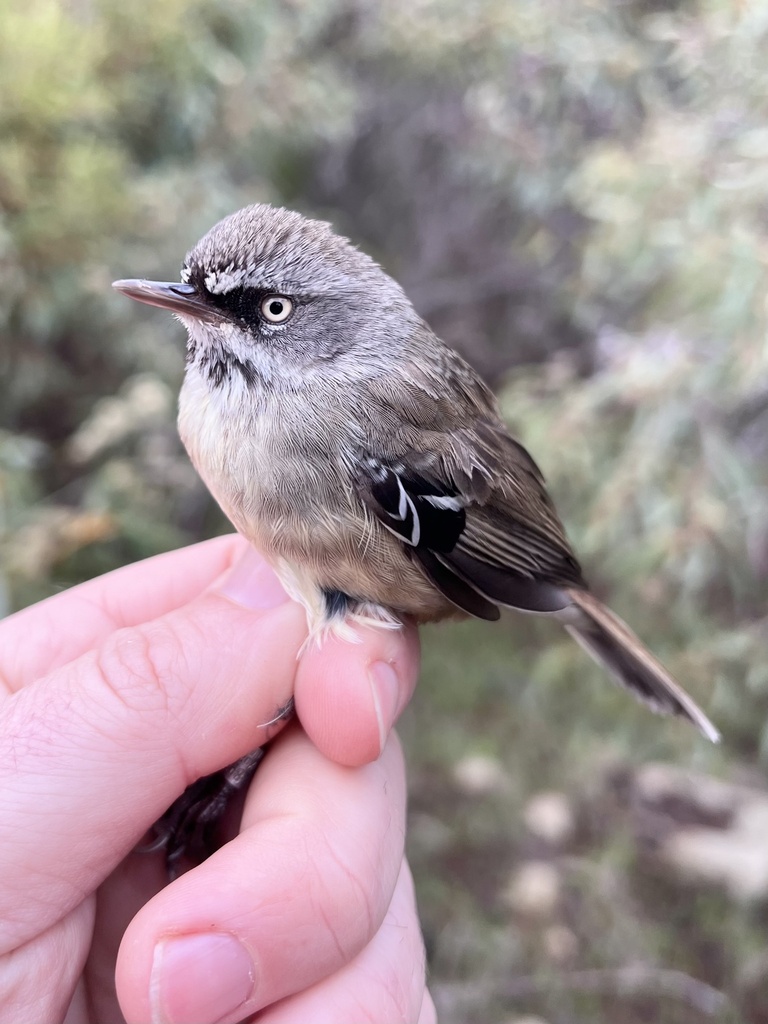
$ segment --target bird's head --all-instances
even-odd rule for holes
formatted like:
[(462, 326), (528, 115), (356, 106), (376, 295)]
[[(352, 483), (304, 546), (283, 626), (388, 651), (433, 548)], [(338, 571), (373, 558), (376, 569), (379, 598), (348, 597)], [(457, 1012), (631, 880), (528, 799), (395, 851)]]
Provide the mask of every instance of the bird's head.
[(391, 345), (417, 322), (417, 317), (402, 290), (374, 261), (332, 230), (330, 225), (284, 209), (259, 204), (244, 208), (219, 222), (187, 253), (178, 284), (134, 279), (114, 282), (114, 288), (141, 302), (171, 310), (181, 321), (189, 333), (188, 360), (216, 388), (239, 378), (255, 387), (261, 382), (274, 387), (295, 386), (315, 369), (332, 363), (342, 367), (350, 359), (375, 359), (382, 346), (391, 353)]

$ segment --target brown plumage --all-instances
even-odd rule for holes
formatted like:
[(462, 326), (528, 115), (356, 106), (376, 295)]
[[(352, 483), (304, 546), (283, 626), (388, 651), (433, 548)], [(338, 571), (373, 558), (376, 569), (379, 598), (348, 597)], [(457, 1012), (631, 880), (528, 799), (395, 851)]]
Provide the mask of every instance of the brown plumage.
[(498, 618), (500, 606), (553, 615), (610, 674), (655, 710), (688, 718), (711, 740), (719, 738), (715, 727), (625, 624), (590, 593), (535, 462), (502, 422), (494, 396), (473, 370), (420, 320), (400, 287), (369, 258), (322, 223), (267, 206), (253, 206), (220, 222), (187, 255), (180, 285), (138, 281), (116, 282), (116, 287), (137, 299), (173, 310), (189, 330), (187, 370), (180, 400), (179, 430), (193, 462), (236, 528), (270, 558), (290, 592), (306, 606), (311, 629), (341, 628), (356, 620), (393, 625), (406, 615), (425, 622), (458, 615)]

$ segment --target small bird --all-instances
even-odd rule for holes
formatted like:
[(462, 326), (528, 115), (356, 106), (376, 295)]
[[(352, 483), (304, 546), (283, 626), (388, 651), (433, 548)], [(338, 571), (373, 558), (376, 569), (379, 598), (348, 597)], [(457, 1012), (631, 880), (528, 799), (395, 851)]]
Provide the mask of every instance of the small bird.
[(172, 311), (188, 331), (186, 370), (179, 403), (179, 433), (197, 470), (236, 529), (269, 559), (288, 593), (305, 607), (311, 636), (331, 630), (352, 637), (356, 622), (395, 628), (407, 617), (419, 623), (466, 616), (498, 620), (500, 606), (555, 617), (611, 676), (656, 711), (685, 717), (713, 742), (720, 738), (715, 726), (626, 624), (590, 592), (535, 462), (502, 421), (494, 395), (477, 373), (421, 320), (400, 286), (375, 262), (326, 224), (284, 209), (258, 203), (218, 222), (188, 253), (178, 283), (121, 279), (113, 287), (134, 299)]

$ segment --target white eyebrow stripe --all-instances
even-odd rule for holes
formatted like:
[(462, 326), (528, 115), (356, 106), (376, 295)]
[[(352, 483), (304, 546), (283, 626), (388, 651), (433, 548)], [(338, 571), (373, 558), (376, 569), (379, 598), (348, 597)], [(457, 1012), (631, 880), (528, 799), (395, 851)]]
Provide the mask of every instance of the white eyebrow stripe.
[(246, 277), (246, 272), (242, 269), (236, 269), (231, 266), (222, 270), (212, 271), (206, 276), (205, 281), (206, 288), (213, 294), (225, 294), (242, 285)]

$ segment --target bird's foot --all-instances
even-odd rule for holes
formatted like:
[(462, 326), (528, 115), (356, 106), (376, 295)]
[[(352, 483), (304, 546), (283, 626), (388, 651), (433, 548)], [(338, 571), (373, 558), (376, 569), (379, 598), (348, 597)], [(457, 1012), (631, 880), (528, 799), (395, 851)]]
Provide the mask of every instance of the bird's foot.
[[(267, 747), (260, 747), (221, 770), (200, 778), (190, 785), (153, 826), (154, 839), (138, 848), (138, 852), (152, 852), (163, 851), (168, 875), (171, 881), (179, 875), (182, 861), (202, 862), (223, 844), (222, 826), (225, 813), (237, 795), (243, 792), (252, 779), (266, 752)], [(279, 709), (275, 717), (261, 725), (268, 727), (290, 719), (295, 712), (292, 699)]]

